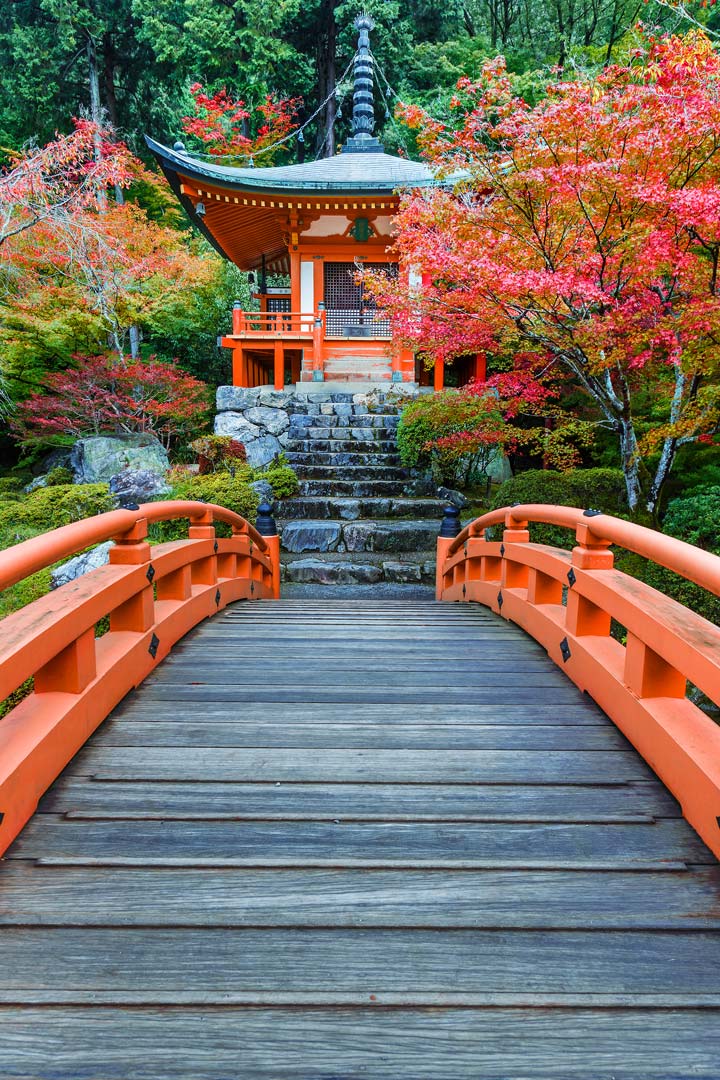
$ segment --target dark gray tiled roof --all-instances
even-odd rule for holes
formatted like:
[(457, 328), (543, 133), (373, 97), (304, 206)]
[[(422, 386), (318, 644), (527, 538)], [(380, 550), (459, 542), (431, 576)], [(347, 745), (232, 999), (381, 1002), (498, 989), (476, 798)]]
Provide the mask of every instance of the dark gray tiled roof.
[(166, 171), (171, 170), (193, 178), (202, 179), (242, 190), (261, 189), (265, 191), (292, 192), (314, 191), (341, 192), (361, 191), (390, 193), (398, 188), (407, 187), (429, 186), (440, 183), (451, 183), (452, 179), (438, 180), (426, 164), (382, 153), (342, 153), (330, 158), (293, 165), (251, 168), (247, 167), (232, 167), (203, 161), (186, 152), (171, 149), (146, 137), (147, 144)]

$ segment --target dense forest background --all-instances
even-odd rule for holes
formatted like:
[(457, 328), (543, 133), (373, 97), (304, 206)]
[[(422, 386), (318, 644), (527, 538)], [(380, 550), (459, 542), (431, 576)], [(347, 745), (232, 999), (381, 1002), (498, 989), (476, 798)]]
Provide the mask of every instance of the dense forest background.
[[(0, 5), (0, 168), (73, 130), (73, 118), (86, 117), (112, 129), (147, 169), (129, 189), (116, 188), (115, 199), (132, 205), (116, 218), (115, 232), (93, 256), (75, 249), (58, 259), (58, 244), (49, 233), (41, 244), (36, 231), (0, 265), (0, 379), (6, 400), (14, 404), (47, 387), (48, 377), (85, 357), (120, 346), (134, 357), (179, 361), (183, 368), (211, 385), (229, 381), (229, 352), (217, 346), (218, 335), (227, 331), (233, 299), (252, 304), (246, 276), (222, 260), (189, 225), (157, 171), (143, 141), (145, 132), (170, 143), (183, 136), (183, 118), (196, 114), (193, 86), (245, 101), (250, 115), (247, 134), (253, 138), (263, 117), (257, 110), (270, 94), (276, 101), (298, 100), (295, 124), (307, 124), (302, 142), (292, 136), (273, 160), (283, 162), (333, 155), (349, 133), (352, 103), (351, 65), (357, 37), (353, 22), (360, 5), (354, 0), (7, 0)], [(667, 0), (456, 0), (369, 0), (365, 5), (377, 23), (370, 42), (377, 60), (376, 109), (378, 127), (388, 152), (415, 155), (414, 133), (393, 117), (398, 100), (422, 106), (437, 118), (458, 122), (449, 104), (459, 77), (476, 77), (485, 59), (504, 53), (518, 93), (532, 104), (542, 97), (550, 80), (599, 70), (612, 59), (625, 60), (637, 41), (637, 22), (665, 31), (684, 31), (697, 19), (711, 32), (720, 19), (714, 7), (693, 6), (693, 14)], [(189, 141), (190, 150), (203, 150), (203, 142)]]
[[(189, 86), (198, 81), (211, 90), (222, 87), (254, 106), (271, 93), (280, 98), (302, 98), (299, 120), (309, 117), (335, 87), (353, 56), (356, 38), (353, 20), (360, 6), (353, 0), (32, 0), (5, 0), (0, 9), (0, 148), (6, 152), (34, 140), (42, 144), (70, 126), (72, 116), (100, 109), (134, 152), (144, 156), (143, 132), (168, 140), (181, 134), (180, 118), (193, 110)], [(476, 74), (483, 59), (503, 52), (522, 94), (531, 101), (542, 94), (549, 75), (599, 67), (628, 49), (637, 21), (666, 30), (687, 29), (689, 21), (682, 6), (649, 0), (406, 0), (370, 0), (365, 6), (377, 21), (371, 45), (391, 89), (402, 99), (420, 104), (442, 116), (458, 77)], [(352, 88), (346, 79), (309, 129), (304, 150), (308, 156), (330, 156), (348, 133)], [(407, 148), (408, 134), (385, 114), (393, 111), (393, 99), (382, 82), (375, 102), (387, 149)], [(694, 17), (711, 30), (719, 20), (714, 7), (693, 5)], [(292, 143), (289, 159), (300, 149)]]

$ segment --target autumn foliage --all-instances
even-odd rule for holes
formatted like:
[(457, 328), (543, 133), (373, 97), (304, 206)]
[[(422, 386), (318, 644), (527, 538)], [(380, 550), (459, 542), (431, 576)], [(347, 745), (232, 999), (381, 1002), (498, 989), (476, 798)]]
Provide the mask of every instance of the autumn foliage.
[(242, 99), (233, 99), (224, 88), (210, 95), (199, 82), (190, 87), (195, 109), (194, 115), (183, 117), (182, 131), (198, 140), (209, 154), (217, 156), (229, 156), (246, 160), (264, 155), (263, 163), (268, 164), (268, 149), (290, 134), (300, 102), (296, 99), (276, 99), (269, 95), (255, 109), (250, 109)]
[[(506, 359), (520, 351), (535, 358), (535, 385), (559, 374), (588, 395), (597, 422), (616, 432), (631, 508), (654, 507), (681, 444), (716, 434), (720, 412), (718, 365), (720, 338), (720, 58), (705, 35), (695, 31), (685, 37), (646, 38), (626, 66), (610, 66), (595, 78), (550, 85), (545, 99), (532, 108), (513, 94), (502, 58), (487, 64), (478, 83), (462, 80), (453, 103), (459, 117), (456, 129), (433, 121), (417, 108), (404, 109), (429, 160), (449, 181), (447, 189), (407, 195), (400, 211), (398, 245), (405, 260), (423, 274), (423, 288), (410, 295), (383, 283), (384, 300), (404, 341), (432, 356), (449, 357), (479, 350)], [(638, 394), (653, 402), (653, 421), (643, 431), (637, 416)]]
[(197, 431), (207, 418), (209, 407), (208, 389), (206, 385), (173, 365), (153, 361), (121, 364), (112, 356), (75, 357), (75, 366), (47, 378), (48, 392), (34, 394), (20, 405), (11, 425), (20, 442), (27, 444), (71, 441), (79, 437), (106, 434), (151, 433), (167, 446)]

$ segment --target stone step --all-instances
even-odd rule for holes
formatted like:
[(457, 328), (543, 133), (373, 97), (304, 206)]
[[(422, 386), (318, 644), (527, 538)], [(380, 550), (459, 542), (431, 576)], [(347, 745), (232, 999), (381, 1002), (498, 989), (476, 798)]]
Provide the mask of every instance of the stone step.
[(335, 449), (331, 452), (318, 450), (314, 448), (312, 452), (288, 448), (286, 454), (288, 462), (294, 466), (324, 466), (329, 468), (348, 467), (362, 468), (375, 466), (384, 467), (398, 467), (400, 463), (399, 453), (395, 452), (377, 452), (373, 447), (373, 452), (357, 449), (358, 444), (354, 444), (356, 449), (349, 451), (342, 451)]
[[(326, 377), (325, 381), (302, 381), (295, 384), (296, 392), (313, 400), (322, 400), (331, 394), (334, 398), (340, 390), (351, 397), (355, 395), (361, 396), (376, 391), (387, 393), (389, 388), (385, 382), (373, 383), (373, 380), (358, 379), (334, 385), (332, 379)], [(392, 388), (392, 394), (407, 395), (410, 399), (418, 393), (418, 383), (414, 382), (393, 383)]]
[(297, 439), (295, 440), (286, 440), (286, 450), (290, 453), (302, 453), (314, 456), (324, 453), (356, 453), (362, 446), (362, 452), (392, 454), (397, 454), (397, 447), (394, 441), (382, 439)]
[(359, 552), (371, 551), (392, 553), (399, 552), (412, 552), (434, 548), (440, 525), (438, 517), (429, 519), (407, 520), (386, 519), (356, 520), (349, 521), (321, 519), (290, 521), (278, 526), (282, 548), (293, 553), (338, 551)]
[[(337, 415), (333, 413), (321, 413), (316, 415), (304, 414), (291, 414), (290, 419), (290, 429), (295, 428), (303, 429), (308, 428), (379, 428), (394, 429), (398, 426), (400, 418), (397, 414), (383, 413), (358, 413), (350, 412), (349, 414)], [(336, 408), (355, 408), (352, 406), (332, 406)]]
[[(346, 479), (342, 473), (342, 478), (338, 479), (316, 480), (300, 480), (299, 495), (305, 497), (320, 497), (331, 498), (344, 497), (361, 498), (403, 496), (404, 480), (375, 480), (371, 478), (364, 480)], [(339, 471), (336, 475), (340, 476)]]
[(328, 586), (341, 584), (375, 584), (381, 582), (397, 584), (433, 584), (435, 577), (435, 551), (427, 551), (404, 554), (401, 558), (393, 559), (384, 554), (339, 552), (311, 555), (284, 555), (281, 564), (281, 576), (283, 581), (291, 583), (315, 583)]
[(338, 481), (351, 483), (358, 482), (404, 481), (408, 479), (408, 470), (401, 467), (380, 465), (376, 466), (345, 466), (341, 470), (334, 466), (310, 464), (312, 465), (298, 465), (295, 470), (301, 482), (313, 480), (317, 481), (334, 482)]
[(398, 497), (326, 497), (319, 498), (305, 497), (287, 499), (282, 502), (278, 516), (278, 524), (281, 525), (283, 521), (298, 520), (302, 521), (315, 520), (339, 519), (343, 521), (354, 521), (363, 519), (394, 518), (426, 518), (435, 517), (436, 532), (439, 531), (444, 505), (442, 501), (435, 499), (417, 499)]
[(366, 427), (362, 428), (346, 427), (323, 427), (307, 426), (301, 427), (292, 424), (288, 430), (288, 441), (325, 441), (332, 440), (360, 442), (378, 442), (383, 441), (390, 442), (395, 446), (396, 433), (394, 428), (382, 427)]

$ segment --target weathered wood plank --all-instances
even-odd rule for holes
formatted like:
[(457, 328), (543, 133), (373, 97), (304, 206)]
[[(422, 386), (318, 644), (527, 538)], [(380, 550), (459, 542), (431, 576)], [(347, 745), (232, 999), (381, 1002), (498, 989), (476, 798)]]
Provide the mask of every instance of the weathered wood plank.
[[(281, 710), (270, 702), (254, 702), (251, 710), (241, 710), (220, 702), (205, 703), (202, 709), (202, 718), (209, 721), (226, 720), (230, 715), (235, 723), (253, 722), (269, 726), (288, 723), (345, 723), (349, 724), (380, 723), (385, 726), (397, 723), (407, 723), (451, 726), (480, 724), (559, 725), (588, 725), (611, 728), (612, 724), (590, 698), (580, 698), (558, 710), (557, 704), (499, 704), (454, 704), (452, 710), (441, 704), (422, 702), (410, 705), (364, 704), (316, 702), (286, 702)], [(199, 710), (173, 702), (167, 703), (161, 700), (146, 701), (143, 690), (129, 694), (113, 713), (103, 732), (111, 730), (114, 720), (126, 719), (150, 723), (172, 720), (176, 723), (197, 722)]]
[(478, 872), (287, 869), (206, 871), (191, 869), (135, 869), (47, 867), (10, 862), (0, 877), (0, 925), (263, 927), (375, 927), (513, 929), (720, 929), (720, 869), (670, 873), (620, 872), (605, 875), (600, 891), (596, 873), (581, 872), (482, 871)]
[(367, 863), (371, 865), (443, 865), (450, 863), (472, 866), (512, 865), (559, 866), (640, 866), (675, 862), (708, 863), (713, 857), (683, 820), (660, 820), (655, 823), (621, 824), (437, 823), (336, 823), (305, 821), (292, 824), (252, 821), (68, 820), (42, 815), (32, 820), (10, 849), (7, 858), (27, 858), (133, 860), (141, 864), (171, 858), (187, 864), (212, 862), (221, 865), (242, 861), (256, 865), (288, 865), (290, 860), (306, 860), (309, 865)]
[(261, 929), (233, 930), (171, 929), (25, 928), (5, 927), (0, 933), (4, 968), (0, 1001), (11, 1001), (15, 990), (51, 989), (55, 1000), (62, 1001), (64, 990), (82, 992), (91, 1003), (93, 991), (111, 991), (121, 1001), (124, 990), (152, 992), (157, 1003), (174, 1004), (176, 993), (212, 994), (219, 1002), (225, 993), (279, 992), (311, 997), (313, 993), (459, 993), (485, 994), (512, 993), (599, 995), (659, 994), (667, 996), (714, 995), (720, 1003), (720, 935), (706, 932), (664, 931), (487, 931), (449, 930), (439, 934), (427, 930)]
[(259, 747), (336, 748), (459, 749), (592, 750), (627, 750), (628, 743), (617, 729), (609, 726), (575, 728), (568, 725), (553, 727), (549, 726), (453, 725), (371, 724), (331, 723), (275, 724), (255, 723), (247, 716), (240, 722), (230, 720), (188, 719), (184, 724), (168, 720), (148, 723), (117, 719), (109, 723), (103, 739), (103, 747), (130, 746), (162, 747)]
[(77, 1080), (143, 1080), (161, 1076), (176, 1080), (218, 1080), (219, 1075), (246, 1080), (325, 1080), (365, 1076), (378, 1080), (397, 1080), (401, 1077), (429, 1080), (508, 1080), (686, 1080), (689, 1075), (705, 1080), (717, 1080), (720, 1051), (720, 1026), (710, 1010), (690, 1009), (670, 1014), (662, 1008), (606, 1010), (587, 1007), (576, 1009), (384, 1009), (371, 1006), (366, 1009), (162, 1009), (0, 1009), (3, 1049), (2, 1072), (7, 1076), (52, 1080), (65, 1075)]
[[(392, 707), (397, 704), (442, 704), (446, 706), (483, 704), (506, 705), (509, 691), (503, 686), (474, 686), (457, 688), (450, 686), (427, 687), (421, 689), (405, 688), (397, 683), (385, 686), (366, 685), (345, 689), (341, 684), (335, 688), (317, 687), (311, 683), (286, 687), (251, 685), (229, 687), (207, 683), (202, 680), (202, 666), (199, 661), (194, 685), (165, 683), (143, 684), (143, 701), (181, 701), (192, 703), (195, 708), (206, 703), (222, 701), (240, 705), (261, 702), (281, 704), (296, 702), (300, 703), (375, 704)], [(571, 683), (538, 687), (529, 679), (522, 684), (513, 687), (512, 698), (515, 704), (534, 705), (553, 705), (558, 709), (577, 704), (579, 692)]]
[(408, 821), (438, 820), (604, 822), (680, 816), (678, 804), (658, 781), (613, 785), (474, 785), (290, 784), (180, 783), (168, 781), (155, 785), (130, 781), (102, 781), (66, 776), (61, 784), (54, 785), (40, 803), (42, 811), (68, 814), (87, 813), (97, 818), (130, 816), (144, 818), (169, 817), (302, 820), (306, 819)]
[(411, 783), (508, 783), (513, 784), (602, 783), (608, 780), (641, 780), (652, 776), (650, 769), (633, 751), (433, 750), (316, 749), (303, 751), (291, 748), (195, 748), (192, 754), (178, 747), (115, 747), (108, 754), (97, 740), (87, 746), (68, 767), (67, 775), (91, 774), (104, 779), (226, 781)]

